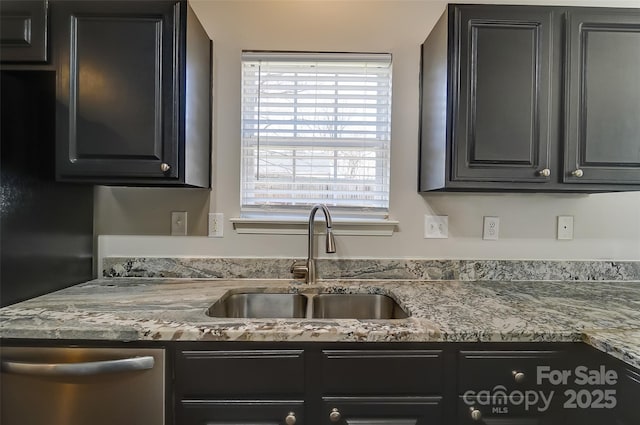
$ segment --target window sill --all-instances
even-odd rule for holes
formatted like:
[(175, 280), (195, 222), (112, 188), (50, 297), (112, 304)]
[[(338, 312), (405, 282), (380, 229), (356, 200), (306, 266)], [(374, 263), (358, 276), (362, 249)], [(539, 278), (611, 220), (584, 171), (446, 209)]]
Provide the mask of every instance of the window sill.
[[(238, 234), (307, 234), (308, 221), (302, 218), (298, 219), (286, 218), (281, 219), (267, 218), (231, 218), (230, 220)], [(333, 219), (333, 231), (335, 235), (358, 236), (392, 236), (399, 222), (394, 220), (376, 219)], [(324, 233), (324, 228), (323, 218), (319, 216), (316, 219), (316, 233)]]

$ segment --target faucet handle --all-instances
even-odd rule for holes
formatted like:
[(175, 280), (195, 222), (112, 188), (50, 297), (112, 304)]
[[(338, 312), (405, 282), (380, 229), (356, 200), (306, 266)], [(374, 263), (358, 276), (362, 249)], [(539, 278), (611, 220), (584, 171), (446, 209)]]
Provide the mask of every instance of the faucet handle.
[(295, 260), (290, 267), (290, 271), (293, 275), (293, 279), (306, 279), (309, 273), (309, 269), (306, 261), (301, 261)]

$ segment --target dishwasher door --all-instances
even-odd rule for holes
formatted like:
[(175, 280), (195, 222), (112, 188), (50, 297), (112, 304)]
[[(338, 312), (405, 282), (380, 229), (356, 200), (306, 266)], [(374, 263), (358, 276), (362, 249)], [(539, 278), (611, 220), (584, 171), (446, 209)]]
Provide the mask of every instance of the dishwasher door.
[(1, 408), (0, 413), (0, 425), (165, 425), (165, 349), (102, 348), (0, 347), (1, 368), (0, 387)]

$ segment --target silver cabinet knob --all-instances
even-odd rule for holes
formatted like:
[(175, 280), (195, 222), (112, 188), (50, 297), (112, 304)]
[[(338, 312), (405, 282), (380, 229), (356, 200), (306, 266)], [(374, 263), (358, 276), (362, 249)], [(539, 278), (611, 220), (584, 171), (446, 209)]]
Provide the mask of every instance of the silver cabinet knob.
[(551, 174), (551, 170), (547, 168), (538, 171), (538, 175), (544, 177), (549, 177)]
[(481, 411), (472, 407), (470, 409), (470, 413), (472, 420), (476, 421), (480, 421), (482, 419), (482, 415)]
[(333, 408), (329, 416), (330, 421), (333, 422), (337, 422), (341, 420), (341, 415), (338, 409), (337, 408)]
[(571, 174), (572, 176), (580, 178), (581, 177), (584, 175), (583, 170), (579, 169), (577, 169), (571, 172)]
[(286, 425), (293, 425), (296, 423), (296, 419), (295, 412), (289, 412), (287, 416), (285, 417), (285, 421)]
[(512, 374), (516, 383), (523, 383), (526, 377), (524, 373), (523, 372), (515, 371), (516, 370), (512, 371)]
[(169, 171), (171, 167), (170, 165), (166, 163), (162, 163), (160, 166), (161, 171), (163, 172), (167, 172)]

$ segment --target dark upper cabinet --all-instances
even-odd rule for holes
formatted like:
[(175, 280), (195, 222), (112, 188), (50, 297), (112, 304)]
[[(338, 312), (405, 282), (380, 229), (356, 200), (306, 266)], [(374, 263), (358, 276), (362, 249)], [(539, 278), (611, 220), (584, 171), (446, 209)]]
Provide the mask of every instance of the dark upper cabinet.
[(469, 7), (455, 10), (454, 18), (458, 29), (454, 37), (459, 63), (457, 79), (459, 83), (457, 101), (453, 106), (453, 147), (452, 178), (457, 181), (532, 182), (547, 180), (539, 171), (549, 167), (549, 113), (551, 109), (550, 76), (552, 30), (552, 12), (547, 9), (527, 8)]
[(98, 2), (56, 2), (52, 8), (53, 48), (57, 71), (56, 152), (57, 180), (112, 184), (210, 187), (211, 42), (186, 1), (148, 1)]
[(605, 191), (640, 190), (640, 65), (640, 11), (626, 10), (517, 6), (475, 5), (450, 5), (422, 46), (419, 190), (483, 191)]
[(567, 123), (565, 140), (566, 148), (564, 181), (577, 184), (597, 183), (640, 184), (640, 12), (631, 14), (627, 11), (597, 10), (590, 9), (586, 11), (572, 10), (566, 14), (567, 74), (567, 95), (565, 105)]
[(47, 30), (48, 2), (44, 0), (1, 0), (0, 5), (0, 63), (19, 63), (46, 62), (48, 58), (47, 49)]

